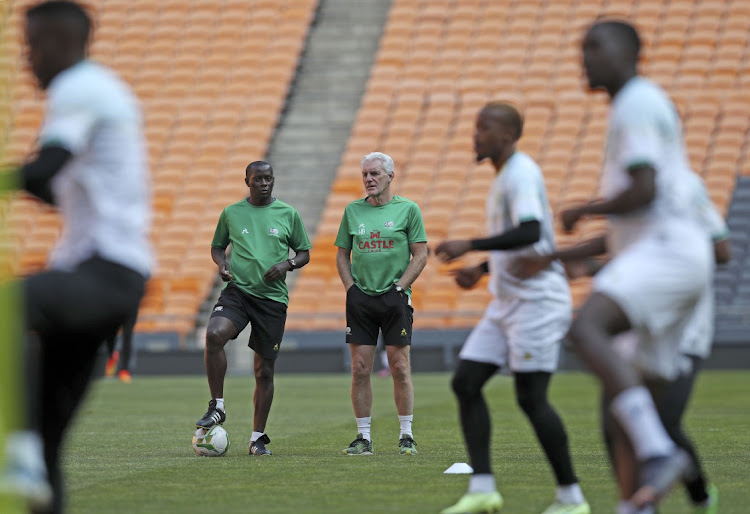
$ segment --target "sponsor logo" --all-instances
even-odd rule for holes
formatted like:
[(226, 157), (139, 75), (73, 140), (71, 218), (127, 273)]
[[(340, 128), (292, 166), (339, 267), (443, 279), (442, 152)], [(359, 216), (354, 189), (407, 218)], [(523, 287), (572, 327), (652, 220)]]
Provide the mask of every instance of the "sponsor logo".
[(279, 232), (280, 231), (276, 228), (270, 228), (269, 230), (269, 234), (274, 236), (278, 236)]
[(367, 251), (369, 253), (381, 252), (381, 251), (394, 248), (394, 240), (381, 239), (381, 232), (379, 231), (370, 231), (370, 240), (358, 241), (358, 249)]
[(384, 223), (384, 226), (388, 228), (391, 228), (395, 226), (395, 223), (393, 221), (389, 221)]
[(370, 234), (370, 238), (372, 239), (376, 239), (380, 238), (380, 231), (371, 231)]
[(242, 232), (240, 233), (243, 234), (249, 234), (248, 230), (247, 228), (243, 228)]
[(212, 311), (216, 312), (223, 311), (223, 306), (219, 305), (220, 306), (215, 306), (214, 310)]
[(523, 357), (525, 360), (529, 360), (533, 358), (533, 355), (530, 353), (529, 352), (525, 352), (523, 355)]

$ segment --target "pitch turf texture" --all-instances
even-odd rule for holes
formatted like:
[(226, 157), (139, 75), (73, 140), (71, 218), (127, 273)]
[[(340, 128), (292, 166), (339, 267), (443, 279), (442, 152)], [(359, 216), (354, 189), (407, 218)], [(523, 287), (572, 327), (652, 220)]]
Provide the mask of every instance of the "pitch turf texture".
[[(415, 433), (419, 456), (399, 456), (397, 447), (399, 432), (390, 379), (373, 378), (373, 456), (341, 456), (341, 451), (356, 436), (347, 375), (279, 375), (276, 380), (275, 399), (268, 428), (272, 457), (256, 457), (246, 454), (250, 432), (252, 384), (251, 377), (230, 377), (225, 390), (228, 408), (226, 427), (232, 441), (229, 453), (220, 459), (195, 457), (191, 447), (194, 421), (203, 414), (208, 398), (204, 377), (153, 378), (137, 377), (131, 386), (104, 380), (96, 381), (71, 433), (64, 462), (71, 513), (181, 513), (185, 512), (258, 513), (434, 513), (456, 501), (467, 487), (468, 475), (446, 475), (442, 472), (453, 463), (467, 460), (457, 421), (457, 406), (449, 388), (450, 374), (415, 374)], [(750, 372), (713, 372), (701, 374), (686, 423), (702, 454), (710, 479), (719, 485), (722, 514), (750, 512), (750, 494), (748, 429), (750, 424)], [(540, 513), (554, 498), (553, 476), (525, 419), (516, 406), (509, 377), (496, 376), (485, 389), (493, 419), (493, 463), (505, 504), (503, 513)], [(558, 374), (551, 383), (551, 397), (567, 427), (578, 476), (594, 513), (614, 512), (615, 490), (599, 434), (597, 408), (598, 386), (588, 374)], [(675, 490), (663, 505), (662, 514), (690, 512), (682, 490)]]

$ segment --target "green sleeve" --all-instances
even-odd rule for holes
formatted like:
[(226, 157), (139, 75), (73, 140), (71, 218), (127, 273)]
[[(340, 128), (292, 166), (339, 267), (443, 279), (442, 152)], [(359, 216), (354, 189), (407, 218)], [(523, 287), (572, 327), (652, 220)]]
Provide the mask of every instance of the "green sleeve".
[(291, 237), (289, 246), (296, 252), (307, 250), (309, 250), (312, 246), (310, 242), (300, 215), (295, 209), (293, 212)]
[(226, 208), (221, 214), (215, 231), (211, 246), (217, 248), (225, 249), (229, 246), (230, 242), (229, 235), (229, 229), (226, 217)]
[(342, 248), (352, 250), (352, 237), (349, 231), (348, 222), (348, 214), (347, 216), (348, 206), (344, 211), (335, 242), (335, 246)]
[(423, 220), (420, 209), (416, 203), (413, 203), (412, 207), (410, 210), (409, 220), (407, 228), (408, 230), (407, 239), (409, 244), (420, 242), (427, 242), (427, 238)]

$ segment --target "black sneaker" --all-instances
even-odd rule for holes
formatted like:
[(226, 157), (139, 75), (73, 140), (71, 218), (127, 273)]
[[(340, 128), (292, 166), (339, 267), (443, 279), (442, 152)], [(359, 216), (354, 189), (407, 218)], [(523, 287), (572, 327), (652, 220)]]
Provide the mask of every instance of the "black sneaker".
[(217, 402), (213, 398), (209, 403), (209, 408), (202, 418), (196, 422), (196, 427), (208, 429), (218, 424), (223, 424), (227, 418), (225, 412), (216, 408)]
[(249, 454), (259, 456), (269, 456), (273, 454), (267, 449), (265, 445), (271, 443), (270, 438), (266, 435), (268, 434), (264, 434), (255, 441), (250, 443), (249, 448)]

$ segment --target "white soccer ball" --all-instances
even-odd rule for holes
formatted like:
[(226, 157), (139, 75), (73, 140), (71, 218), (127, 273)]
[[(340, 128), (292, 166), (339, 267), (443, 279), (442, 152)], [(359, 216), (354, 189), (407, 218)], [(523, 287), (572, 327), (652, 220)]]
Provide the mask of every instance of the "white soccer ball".
[(192, 446), (195, 452), (198, 456), (215, 457), (219, 457), (225, 455), (229, 448), (230, 442), (228, 434), (224, 428), (218, 424), (209, 429), (201, 428), (197, 429), (192, 439)]

